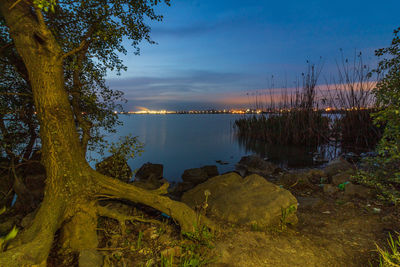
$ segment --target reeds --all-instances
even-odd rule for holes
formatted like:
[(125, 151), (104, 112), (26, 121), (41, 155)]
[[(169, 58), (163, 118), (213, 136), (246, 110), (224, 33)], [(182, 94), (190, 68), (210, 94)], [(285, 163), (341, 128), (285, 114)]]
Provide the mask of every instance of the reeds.
[(263, 97), (257, 93), (256, 108), (262, 109), (263, 114), (258, 116), (246, 117), (236, 120), (234, 125), (240, 138), (261, 140), (270, 144), (313, 146), (319, 146), (329, 143), (339, 144), (344, 151), (354, 151), (361, 152), (373, 149), (381, 136), (381, 131), (373, 123), (370, 114), (375, 112), (375, 100), (372, 93), (377, 77), (372, 77), (370, 70), (363, 62), (361, 53), (358, 53), (351, 62), (342, 56), (340, 63), (337, 63), (338, 75), (323, 86), (317, 86), (322, 67), (318, 67), (308, 62), (307, 72), (302, 74), (302, 84), (298, 82), (294, 91), (283, 87), (278, 95), (276, 88), (271, 88), (269, 95), (265, 94), (263, 103), (259, 100)]

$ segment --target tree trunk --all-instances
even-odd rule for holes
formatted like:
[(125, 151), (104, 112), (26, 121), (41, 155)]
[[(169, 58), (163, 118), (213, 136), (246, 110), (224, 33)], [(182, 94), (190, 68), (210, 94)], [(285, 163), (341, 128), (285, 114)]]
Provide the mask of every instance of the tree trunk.
[[(167, 190), (147, 191), (99, 174), (90, 168), (85, 159), (85, 153), (81, 145), (74, 121), (74, 117), (64, 85), (64, 74), (62, 58), (63, 52), (42, 19), (40, 10), (36, 10), (36, 15), (32, 13), (31, 7), (23, 0), (10, 10), (14, 0), (0, 0), (0, 10), (5, 19), (16, 48), (23, 60), (29, 75), (34, 99), (35, 106), (40, 125), (40, 133), (42, 148), (42, 162), (45, 167), (47, 176), (43, 202), (41, 203), (32, 225), (21, 233), (5, 252), (0, 254), (0, 266), (28, 266), (45, 263), (53, 242), (54, 233), (63, 225), (62, 234), (62, 244), (77, 252), (97, 247), (96, 224), (97, 220), (96, 197), (100, 194), (105, 194), (143, 203), (161, 210), (175, 218), (181, 225), (182, 231), (191, 231), (195, 225), (196, 219), (195, 212), (183, 203), (173, 201), (159, 194)], [(205, 219), (209, 226), (213, 224)]]

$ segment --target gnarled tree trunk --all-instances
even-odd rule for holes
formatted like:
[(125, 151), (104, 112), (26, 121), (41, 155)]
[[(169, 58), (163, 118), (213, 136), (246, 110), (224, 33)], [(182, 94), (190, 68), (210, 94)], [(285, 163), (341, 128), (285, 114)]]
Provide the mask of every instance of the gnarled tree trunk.
[[(0, 254), (0, 266), (27, 266), (45, 263), (53, 242), (53, 237), (56, 231), (62, 227), (62, 243), (77, 252), (88, 249), (95, 249), (97, 245), (96, 227), (98, 212), (96, 199), (100, 195), (108, 195), (114, 197), (142, 203), (160, 210), (173, 217), (179, 222), (183, 231), (192, 231), (196, 220), (195, 212), (183, 203), (173, 201), (162, 195), (166, 190), (147, 191), (100, 174), (91, 169), (85, 159), (85, 153), (81, 145), (74, 121), (74, 116), (68, 99), (68, 95), (64, 88), (63, 52), (51, 32), (46, 26), (41, 15), (41, 11), (33, 12), (31, 6), (22, 1), (10, 9), (14, 1), (6, 0), (0, 0), (0, 10), (5, 19), (16, 48), (23, 60), (27, 69), (33, 93), (35, 106), (40, 125), (40, 133), (42, 148), (42, 162), (45, 166), (47, 178), (43, 201), (38, 210), (32, 225), (21, 233), (6, 251)], [(212, 227), (212, 223), (205, 219), (207, 224)]]

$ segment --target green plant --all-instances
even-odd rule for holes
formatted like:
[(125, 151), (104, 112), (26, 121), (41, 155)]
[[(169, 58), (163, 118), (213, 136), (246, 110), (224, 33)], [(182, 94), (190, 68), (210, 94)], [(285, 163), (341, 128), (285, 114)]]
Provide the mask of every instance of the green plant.
[(3, 251), (6, 247), (9, 241), (15, 238), (18, 232), (18, 227), (17, 229), (15, 225), (12, 229), (6, 236), (0, 237), (0, 251)]
[(391, 235), (392, 234), (389, 234), (388, 243), (390, 250), (390, 251), (385, 250), (380, 247), (376, 244), (377, 249), (379, 254), (380, 261), (379, 266), (382, 267), (386, 267), (390, 266), (395, 267), (399, 267), (400, 265), (400, 253), (399, 249), (400, 245), (400, 236), (398, 233), (397, 239), (394, 240)]
[(378, 127), (384, 128), (383, 135), (378, 144), (377, 148), (378, 156), (373, 158), (366, 159), (364, 168), (356, 176), (357, 181), (368, 186), (375, 188), (378, 194), (378, 197), (392, 204), (396, 204), (400, 203), (400, 35), (399, 37), (400, 27), (394, 31), (394, 37), (391, 44), (388, 48), (379, 49), (374, 53), (379, 57), (383, 57), (379, 63), (378, 68), (374, 71), (384, 76), (383, 79), (379, 80), (373, 92), (378, 106), (378, 111), (372, 115), (375, 124)]
[(130, 134), (119, 138), (118, 142), (112, 142), (109, 146), (108, 152), (112, 155), (102, 161), (96, 164), (96, 170), (106, 175), (117, 178), (124, 181), (129, 181), (132, 176), (132, 172), (127, 162), (129, 159), (133, 159), (136, 156), (140, 155), (143, 151), (143, 145), (138, 139), (138, 138)]
[(297, 208), (296, 204), (293, 204), (286, 208), (281, 208), (281, 219), (280, 217), (281, 225), (281, 229), (284, 230), (286, 229), (288, 224), (290, 224), (289, 220), (291, 216), (292, 215), (294, 214), (297, 209)]
[(142, 242), (143, 232), (141, 231), (139, 231), (137, 243), (137, 249), (140, 249), (142, 246)]
[(187, 232), (183, 233), (183, 236), (199, 245), (208, 247), (209, 248), (213, 248), (212, 242), (213, 236), (212, 232), (205, 226), (198, 227), (196, 226), (194, 232)]
[(173, 265), (173, 257), (171, 254), (170, 257), (167, 257), (163, 255), (161, 255), (161, 259), (160, 263), (161, 267), (172, 267)]
[(251, 231), (256, 232), (263, 231), (263, 228), (258, 225), (257, 223), (252, 223), (250, 227), (251, 227)]
[(204, 263), (200, 256), (200, 255), (193, 253), (189, 254), (191, 255), (185, 257), (181, 259), (181, 263), (180, 266), (183, 267), (195, 267), (205, 265), (205, 261)]

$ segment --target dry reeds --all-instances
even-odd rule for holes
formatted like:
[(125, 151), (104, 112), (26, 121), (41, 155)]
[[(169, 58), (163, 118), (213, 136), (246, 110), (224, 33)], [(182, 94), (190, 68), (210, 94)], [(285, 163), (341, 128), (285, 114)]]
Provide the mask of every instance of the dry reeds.
[(363, 62), (361, 53), (355, 55), (352, 62), (344, 58), (342, 53), (341, 61), (337, 65), (338, 73), (336, 77), (317, 90), (317, 84), (322, 68), (308, 63), (307, 72), (302, 74), (302, 86), (298, 81), (295, 90), (290, 93), (287, 88), (283, 88), (279, 100), (276, 96), (276, 89), (272, 88), (270, 95), (265, 97), (264, 103), (260, 103), (261, 95), (257, 94), (256, 108), (264, 110), (262, 115), (243, 118), (235, 121), (235, 127), (239, 136), (243, 138), (262, 140), (267, 143), (274, 144), (317, 146), (332, 142), (340, 145), (343, 150), (367, 151), (374, 148), (381, 135), (381, 131), (373, 124), (370, 114), (375, 112), (375, 100), (372, 93), (377, 77), (372, 77), (370, 70)]

